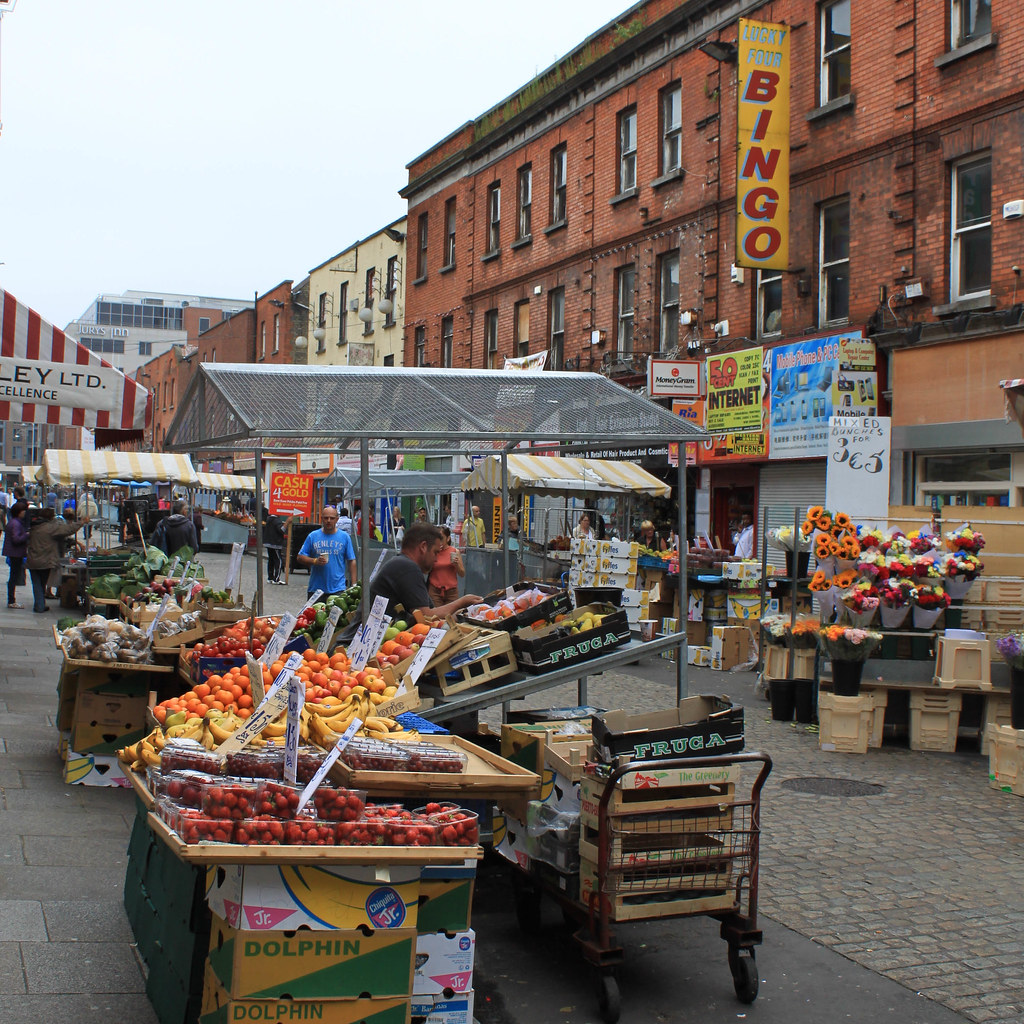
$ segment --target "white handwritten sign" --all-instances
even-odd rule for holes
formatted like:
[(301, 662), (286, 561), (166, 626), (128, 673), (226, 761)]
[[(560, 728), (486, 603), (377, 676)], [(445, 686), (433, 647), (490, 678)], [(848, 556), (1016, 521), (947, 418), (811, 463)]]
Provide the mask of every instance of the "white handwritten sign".
[(885, 520), (888, 513), (889, 495), (891, 419), (887, 417), (834, 416), (829, 419), (829, 446), (826, 475), (826, 507), (845, 512), (855, 519)]

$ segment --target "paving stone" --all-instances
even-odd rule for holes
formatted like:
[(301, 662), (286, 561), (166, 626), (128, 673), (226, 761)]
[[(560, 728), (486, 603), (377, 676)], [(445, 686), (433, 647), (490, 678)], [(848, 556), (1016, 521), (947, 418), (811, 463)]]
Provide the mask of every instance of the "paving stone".
[(39, 867), (28, 865), (15, 865), (7, 867), (0, 876), (0, 902), (18, 898), (30, 900), (102, 899), (116, 898), (123, 892), (124, 872), (115, 870), (104, 864), (92, 865), (79, 864), (74, 870), (54, 870), (50, 867)]
[(123, 900), (119, 897), (115, 899), (95, 900), (80, 899), (60, 901), (42, 901), (42, 909), (49, 940), (56, 942), (93, 942), (98, 935), (111, 942), (133, 942), (133, 935), (124, 909)]
[[(20, 944), (14, 941), (0, 941), (0, 1000), (7, 996), (20, 995), (26, 992), (26, 983)], [(3, 1020), (8, 1021), (7, 1010), (12, 1002), (3, 999)], [(19, 999), (13, 1003), (20, 1004), (21, 1000)]]
[(41, 903), (34, 900), (5, 899), (2, 904), (3, 911), (0, 915), (0, 943), (6, 943), (24, 941), (46, 941), (46, 932)]
[(144, 991), (144, 979), (138, 964), (126, 943), (113, 942), (51, 942), (47, 943), (23, 944), (22, 949), (28, 992), (32, 994), (51, 993), (132, 993)]

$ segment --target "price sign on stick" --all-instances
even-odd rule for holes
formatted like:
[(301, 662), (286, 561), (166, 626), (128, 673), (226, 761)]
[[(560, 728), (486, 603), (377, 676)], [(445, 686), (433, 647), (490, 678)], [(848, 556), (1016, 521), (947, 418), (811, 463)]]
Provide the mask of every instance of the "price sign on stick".
[(341, 607), (335, 606), (330, 611), (328, 615), (328, 619), (316, 649), (318, 653), (328, 653), (332, 642), (341, 613)]
[(303, 660), (299, 652), (292, 652), (260, 704), (243, 726), (220, 744), (215, 750), (221, 758), (242, 748), (268, 725), (280, 716), (287, 706), (289, 697), (287, 684)]
[(300, 718), (305, 696), (305, 682), (296, 675), (292, 675), (289, 684), (289, 693), (284, 758), (284, 780), (289, 783), (295, 784), (297, 775), (297, 754), (300, 737)]
[(263, 683), (262, 667), (250, 651), (245, 651), (245, 657), (249, 672), (250, 689), (254, 707), (257, 707), (264, 698), (265, 694)]
[(225, 582), (225, 590), (231, 592), (240, 588), (242, 559), (245, 547), (242, 543), (234, 543), (231, 550)]
[(155, 616), (150, 622), (146, 634), (148, 638), (152, 637), (157, 624), (164, 613), (171, 598), (171, 594), (165, 594)]
[(270, 665), (281, 655), (298, 619), (289, 612), (282, 615), (279, 625), (266, 646), (264, 652), (259, 659), (260, 663)]
[(323, 763), (302, 792), (296, 812), (301, 812), (315, 791), (324, 780), (341, 753), (362, 726), (363, 720), (356, 716), (325, 758)]
[(420, 676), (433, 656), (436, 649), (446, 634), (448, 630), (437, 628), (432, 628), (424, 639), (398, 689), (398, 693), (402, 693), (416, 684)]
[(380, 594), (375, 600), (368, 619), (358, 636), (349, 649), (352, 671), (361, 671), (365, 666), (370, 656), (378, 650), (382, 639), (390, 621), (385, 615), (387, 604), (387, 598)]
[(167, 577), (170, 578), (174, 577), (175, 570), (180, 561), (180, 556), (175, 556), (167, 572)]
[(375, 565), (370, 574), (369, 581), (371, 584), (382, 566), (388, 552), (386, 548), (381, 552)]
[(307, 609), (320, 600), (324, 592), (318, 589), (308, 596), (307, 601), (305, 602), (300, 610), (300, 614)]

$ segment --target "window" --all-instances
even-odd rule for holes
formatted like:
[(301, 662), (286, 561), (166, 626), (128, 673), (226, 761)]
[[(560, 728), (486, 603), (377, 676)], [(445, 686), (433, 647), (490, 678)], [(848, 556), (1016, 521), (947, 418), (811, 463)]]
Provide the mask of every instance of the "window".
[(823, 5), (821, 9), (821, 56), (820, 79), (820, 103), (824, 104), (830, 101), (849, 94), (851, 90), (851, 0), (835, 0), (835, 2)]
[(337, 344), (340, 346), (347, 343), (347, 326), (348, 304), (348, 281), (341, 283), (339, 297), (340, 312), (338, 318), (339, 322)]
[(975, 157), (954, 165), (952, 180), (952, 209), (953, 229), (952, 236), (950, 301), (989, 293), (991, 279), (991, 159), (987, 155), (980, 159)]
[(261, 321), (260, 348), (258, 358), (262, 359), (265, 358), (266, 352), (266, 325), (265, 321)]
[(390, 310), (385, 314), (384, 327), (392, 327), (395, 323), (395, 298), (397, 291), (397, 274), (398, 256), (392, 256), (387, 259), (384, 297), (391, 305)]
[(170, 382), (170, 408), (173, 409), (175, 402), (175, 388), (176, 382), (173, 378)]
[(634, 309), (635, 266), (631, 264), (621, 268), (617, 272), (617, 355), (622, 356), (631, 356), (633, 349)]
[(326, 324), (327, 296), (327, 292), (321, 292), (318, 297), (317, 323), (317, 327), (324, 328)]
[(395, 363), (395, 358), (394, 354), (388, 354), (383, 357), (383, 365), (386, 367), (394, 367)]
[(452, 367), (453, 341), (453, 316), (447, 316), (442, 318), (441, 325), (441, 366), (446, 367)]
[(637, 116), (635, 107), (619, 114), (619, 169), (618, 192), (622, 194), (636, 187)]
[(274, 314), (274, 323), (273, 354), (277, 354), (280, 349), (280, 314)]
[[(371, 267), (366, 270), (365, 276), (364, 307), (372, 311), (375, 293), (375, 267)], [(363, 321), (363, 335), (373, 334), (373, 321), (372, 316)]]
[(425, 356), (426, 330), (424, 326), (419, 326), (415, 328), (415, 366), (424, 366), (426, 362)]
[(991, 0), (951, 0), (951, 30), (950, 35), (952, 47), (956, 48), (983, 37), (991, 33)]
[(681, 170), (681, 86), (676, 84), (662, 91), (661, 96), (661, 157), (660, 174), (665, 175)]
[(674, 353), (678, 347), (679, 329), (679, 258), (678, 251), (664, 255), (660, 259), (659, 283), (660, 287), (660, 315), (661, 337), (660, 352), (665, 353)]
[(492, 309), (485, 312), (484, 321), (484, 334), (485, 364), (488, 369), (496, 369), (498, 342), (498, 309)]
[(532, 234), (532, 165), (526, 165), (518, 170), (517, 195), (518, 206), (517, 219), (517, 240), (525, 240), (530, 238)]
[(782, 271), (778, 270), (758, 270), (757, 285), (757, 334), (758, 338), (781, 334), (781, 326)]
[(445, 205), (445, 256), (444, 261), (445, 267), (455, 267), (456, 214), (456, 198), (448, 199)]
[(205, 333), (210, 327), (210, 317), (199, 317), (199, 323), (198, 330), (199, 334)]
[(500, 183), (495, 183), (488, 188), (488, 253), (498, 252), (500, 248), (500, 229), (501, 195)]
[(566, 194), (567, 180), (567, 148), (564, 144), (551, 151), (551, 225), (558, 225), (567, 221), (567, 198)]
[(419, 216), (417, 226), (417, 237), (418, 241), (416, 270), (417, 280), (425, 279), (428, 271), (427, 264), (428, 232), (428, 214), (424, 213)]
[(211, 356), (210, 361), (215, 364), (217, 360), (216, 348), (214, 347), (211, 352)]
[(848, 321), (849, 311), (849, 203), (846, 199), (821, 206), (820, 214), (819, 251), (819, 324), (824, 325)]
[(530, 305), (528, 299), (516, 304), (515, 309), (515, 343), (517, 356), (525, 356), (529, 354), (529, 347)]
[(140, 356), (145, 355), (152, 355), (152, 341), (140, 341), (138, 344), (138, 353)]
[(549, 294), (549, 353), (548, 360), (550, 369), (557, 370), (563, 369), (564, 361), (564, 327), (565, 293), (564, 288), (560, 287), (552, 290)]

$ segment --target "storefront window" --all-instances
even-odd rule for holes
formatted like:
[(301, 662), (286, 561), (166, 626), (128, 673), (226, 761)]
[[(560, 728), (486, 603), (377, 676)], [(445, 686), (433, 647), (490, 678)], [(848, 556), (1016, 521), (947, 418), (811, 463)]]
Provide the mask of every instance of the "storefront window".
[(1011, 457), (1008, 452), (987, 454), (951, 455), (921, 458), (916, 500), (920, 504), (936, 504), (940, 507), (949, 506), (1007, 506), (1010, 502)]

